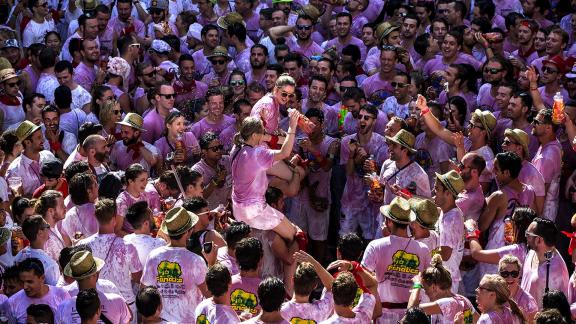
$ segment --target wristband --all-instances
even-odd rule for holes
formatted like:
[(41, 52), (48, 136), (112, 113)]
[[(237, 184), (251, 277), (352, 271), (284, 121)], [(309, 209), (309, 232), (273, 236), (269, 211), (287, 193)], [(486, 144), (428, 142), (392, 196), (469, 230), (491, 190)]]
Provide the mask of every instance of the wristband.
[(480, 231), (478, 229), (472, 230), (468, 230), (467, 228), (466, 236), (466, 240), (478, 239), (480, 235)]
[(430, 110), (428, 106), (426, 106), (426, 108), (421, 110), (420, 115), (421, 116), (423, 116), (430, 112)]
[(414, 283), (412, 287), (414, 289), (419, 289), (423, 288), (423, 287), (421, 283)]

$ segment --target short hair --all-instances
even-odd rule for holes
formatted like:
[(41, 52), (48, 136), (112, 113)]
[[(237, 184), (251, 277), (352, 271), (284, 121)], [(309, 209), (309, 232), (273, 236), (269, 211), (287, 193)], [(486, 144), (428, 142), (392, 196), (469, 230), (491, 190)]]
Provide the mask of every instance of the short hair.
[(408, 308), (402, 320), (398, 323), (404, 324), (419, 323), (423, 324), (428, 323), (430, 323), (430, 319), (428, 316), (421, 308), (417, 307)]
[(91, 319), (97, 314), (100, 309), (101, 303), (97, 291), (93, 288), (88, 288), (90, 289), (80, 290), (78, 293), (76, 300), (76, 309), (81, 319), (81, 320), (85, 321)]
[(284, 74), (284, 68), (279, 64), (269, 64), (266, 66), (266, 70), (271, 70), (276, 71), (277, 75), (280, 76), (283, 72)]
[(551, 289), (543, 295), (542, 300), (542, 309), (546, 310), (547, 309), (554, 309), (558, 310), (563, 317), (566, 322), (570, 322), (572, 317), (571, 314), (571, 308), (566, 296), (561, 290), (555, 289)]
[(216, 140), (219, 140), (219, 136), (215, 133), (210, 131), (202, 135), (201, 139), (200, 137), (199, 145), (201, 149), (208, 149), (210, 144), (211, 143)]
[(155, 314), (158, 309), (162, 304), (162, 298), (157, 288), (153, 286), (150, 286), (141, 288), (136, 297), (136, 306), (138, 313), (145, 317), (149, 317)]
[(70, 262), (71, 258), (76, 250), (76, 246), (68, 246), (61, 249), (58, 259), (58, 263), (63, 270), (69, 262)]
[[(547, 309), (537, 312), (535, 316), (535, 323), (538, 324), (567, 324), (567, 323), (564, 317), (557, 308), (549, 308), (551, 309)], [(571, 323), (572, 321), (568, 322)]]
[(180, 56), (178, 60), (178, 65), (180, 66), (182, 62), (186, 61), (190, 61), (195, 63), (195, 61), (192, 55), (186, 53), (181, 55)]
[(504, 152), (496, 154), (496, 158), (498, 165), (502, 172), (506, 170), (509, 171), (510, 175), (513, 179), (517, 179), (522, 168), (522, 158), (517, 155), (516, 153), (512, 152)]
[(473, 19), (471, 23), (477, 25), (482, 33), (486, 33), (490, 31), (492, 26), (490, 20), (487, 19), (489, 18), (483, 17), (478, 17), (480, 18)]
[(125, 216), (127, 220), (133, 228), (138, 229), (141, 227), (146, 220), (150, 220), (150, 217), (148, 203), (145, 201), (139, 201), (128, 207), (128, 208)]
[(355, 280), (354, 276), (349, 272), (341, 272), (334, 281), (332, 288), (333, 297), (335, 305), (343, 306), (347, 307), (351, 306), (354, 301), (358, 289), (358, 285)]
[(14, 264), (14, 265), (6, 267), (1, 275), (3, 283), (4, 282), (8, 280), (20, 280), (19, 277), (19, 268), (18, 264)]
[(87, 12), (80, 15), (77, 20), (79, 26), (81, 26), (85, 27), (87, 19), (97, 19), (95, 15), (90, 14), (90, 13), (88, 10)]
[(532, 221), (537, 224), (534, 230), (534, 234), (538, 235), (538, 236), (542, 237), (546, 245), (551, 246), (555, 246), (558, 236), (559, 232), (554, 222), (548, 219), (537, 217)]
[(483, 156), (477, 153), (467, 153), (469, 154), (473, 157), (471, 161), (470, 168), (473, 169), (477, 170), (479, 175), (483, 172), (486, 167), (486, 161)]
[(322, 124), (324, 120), (324, 115), (323, 111), (317, 108), (311, 108), (306, 111), (305, 116), (308, 118), (317, 118)]
[[(342, 49), (342, 55), (351, 56), (353, 62), (358, 62), (361, 58), (361, 52), (358, 46), (356, 45), (351, 44), (346, 46)], [(319, 61), (325, 60), (329, 60), (324, 58)], [(333, 64), (332, 60), (329, 61)]]
[(50, 47), (44, 47), (41, 51), (39, 55), (39, 62), (42, 69), (46, 69), (52, 67), (54, 67), (57, 61), (57, 54), (55, 50)]
[(208, 102), (210, 98), (216, 96), (220, 96), (224, 97), (224, 93), (218, 88), (214, 87), (216, 88), (210, 88), (206, 93), (205, 98), (206, 102)]
[(558, 26), (553, 25), (550, 30), (549, 34), (552, 33), (554, 33), (560, 35), (562, 40), (562, 43), (567, 44), (568, 44), (569, 40), (569, 36), (567, 32), (563, 29)]
[(216, 25), (212, 24), (206, 24), (201, 30), (201, 37), (203, 37), (207, 35), (207, 34), (210, 30), (214, 30), (218, 31), (218, 27)]
[(42, 109), (41, 114), (42, 118), (44, 118), (47, 113), (51, 112), (55, 113), (59, 116), (60, 116), (60, 112), (58, 108), (52, 105), (47, 105)]
[(116, 202), (111, 199), (106, 198), (104, 199), (99, 199), (95, 204), (95, 216), (99, 224), (108, 224), (117, 214), (117, 209)]
[(260, 305), (264, 311), (269, 312), (279, 311), (281, 307), (285, 297), (286, 293), (285, 289), (284, 284), (279, 278), (273, 277), (268, 277), (260, 282), (257, 292), (260, 301)]
[(68, 46), (68, 50), (70, 53), (72, 55), (77, 52), (81, 51), (83, 48), (83, 46), (82, 39), (78, 38), (72, 38), (69, 42)]
[(309, 84), (307, 85), (311, 86), (313, 82), (314, 81), (318, 81), (324, 83), (326, 89), (324, 90), (327, 90), (329, 83), (327, 79), (323, 76), (319, 75), (314, 75), (310, 77)]
[(117, 46), (118, 50), (122, 56), (128, 50), (129, 46), (135, 42), (135, 37), (131, 34), (125, 34), (127, 35), (120, 36), (117, 40)]
[(258, 268), (258, 264), (263, 256), (263, 250), (262, 243), (257, 238), (251, 237), (246, 237), (239, 241), (236, 245), (235, 251), (236, 259), (241, 270), (247, 271), (251, 270), (255, 270)]
[(67, 70), (72, 76), (74, 68), (71, 62), (70, 62), (66, 60), (62, 60), (62, 61), (57, 62), (54, 68), (55, 73), (59, 73), (64, 71)]
[(178, 177), (180, 177), (181, 183), (184, 190), (190, 185), (194, 185), (198, 180), (202, 178), (202, 174), (185, 166), (179, 166), (176, 170)]
[(34, 208), (34, 206), (31, 200), (27, 198), (20, 196), (16, 196), (18, 197), (15, 197), (11, 204), (11, 208), (12, 214), (15, 219), (16, 222), (19, 222), (20, 218), (24, 213), (27, 208)]
[(181, 51), (181, 46), (180, 39), (175, 35), (169, 34), (162, 37), (161, 40), (165, 41), (171, 48), (174, 51), (180, 53)]
[(269, 186), (266, 190), (265, 195), (265, 199), (268, 205), (273, 205), (278, 203), (283, 196), (283, 192), (279, 189), (278, 188)]
[(177, 181), (174, 172), (170, 170), (161, 173), (159, 179), (160, 182), (163, 183), (170, 188), (170, 189), (175, 190), (179, 189)]
[(18, 264), (18, 273), (20, 274), (23, 272), (27, 272), (31, 271), (38, 277), (39, 277), (43, 276), (45, 272), (44, 267), (41, 261), (37, 258), (26, 258)]
[(253, 81), (249, 83), (246, 89), (247, 94), (248, 93), (251, 92), (258, 93), (262, 93), (262, 94), (266, 93), (266, 88), (261, 84), (256, 81)]
[(351, 24), (352, 22), (352, 15), (350, 13), (346, 12), (341, 12), (337, 14), (336, 15), (336, 21), (338, 18), (347, 17), (349, 20)]
[(207, 288), (212, 294), (214, 296), (222, 296), (228, 292), (229, 285), (231, 284), (231, 275), (229, 269), (225, 266), (221, 264), (217, 263), (209, 267), (206, 274), (205, 283), (206, 281)]
[(350, 88), (346, 90), (342, 97), (342, 101), (351, 99), (357, 101), (358, 103), (361, 99), (365, 99), (365, 94), (363, 90), (357, 87), (353, 87), (355, 88)]
[(349, 233), (340, 237), (337, 247), (341, 257), (343, 260), (352, 261), (359, 261), (362, 256), (362, 253), (364, 249), (364, 244), (361, 238), (355, 233)]
[(147, 171), (141, 164), (137, 163), (132, 163), (126, 170), (124, 174), (125, 176), (126, 184), (130, 180), (134, 181), (135, 180), (143, 173), (147, 172)]
[(28, 111), (27, 110), (26, 106), (31, 106), (36, 98), (40, 98), (44, 99), (46, 98), (43, 94), (37, 93), (32, 93), (26, 96), (25, 95), (22, 105), (24, 111)]
[(37, 241), (39, 231), (42, 230), (43, 224), (44, 226), (45, 221), (42, 216), (38, 215), (33, 215), (26, 218), (22, 223), (22, 230), (26, 238), (31, 242)]
[(233, 103), (233, 114), (239, 115), (241, 112), (241, 107), (244, 106), (248, 106), (252, 107), (250, 103), (247, 99), (243, 98), (240, 98)]
[(511, 27), (515, 27), (516, 25), (516, 20), (518, 19), (522, 19), (524, 18), (522, 14), (515, 12), (509, 12), (505, 17), (505, 26), (507, 30), (510, 30)]
[(360, 110), (364, 110), (368, 113), (372, 115), (376, 118), (378, 116), (379, 112), (378, 108), (375, 106), (367, 104), (361, 106)]
[(493, 1), (481, 0), (476, 2), (475, 3), (475, 7), (479, 7), (479, 12), (481, 16), (485, 16), (490, 19), (494, 19), (496, 7)]
[(236, 36), (240, 42), (244, 42), (246, 39), (247, 34), (247, 30), (243, 23), (234, 23), (231, 25), (229, 25), (226, 31), (229, 37)]
[(70, 108), (73, 101), (72, 99), (72, 95), (71, 90), (67, 86), (61, 85), (54, 90), (54, 102), (59, 109), (66, 109)]
[(206, 199), (202, 197), (191, 197), (193, 198), (189, 198), (184, 201), (182, 207), (188, 211), (197, 214), (201, 212), (201, 210), (208, 207), (208, 203)]
[(429, 42), (429, 38), (432, 36), (428, 33), (424, 33), (416, 37), (414, 43), (414, 50), (423, 57), (430, 45)]
[(99, 199), (106, 198), (113, 199), (115, 200), (123, 190), (124, 184), (122, 180), (123, 171), (113, 171), (109, 172), (105, 175), (100, 180), (98, 191), (98, 195)]
[(224, 234), (224, 238), (229, 249), (235, 250), (238, 242), (244, 238), (248, 237), (251, 231), (251, 229), (246, 223), (242, 222), (235, 222), (226, 228)]
[(73, 203), (77, 206), (79, 206), (89, 202), (89, 197), (88, 190), (92, 185), (95, 180), (93, 174), (84, 173), (80, 173), (73, 176), (70, 182), (69, 187), (69, 193)]
[(72, 179), (76, 174), (80, 174), (88, 171), (90, 168), (89, 164), (85, 161), (73, 161), (64, 171), (64, 176), (68, 183), (70, 183)]
[(298, 67), (302, 67), (303, 66), (303, 62), (301, 54), (297, 53), (290, 53), (284, 57), (284, 64), (288, 62), (296, 62)]
[(106, 5), (102, 4), (99, 4), (94, 10), (96, 14), (99, 13), (110, 14), (110, 7)]
[(313, 265), (308, 262), (303, 262), (298, 265), (294, 274), (294, 291), (296, 295), (303, 296), (309, 296), (315, 288), (319, 279)]
[(54, 314), (52, 309), (49, 305), (45, 304), (32, 304), (27, 307), (26, 312), (27, 316), (31, 316), (35, 321), (37, 323), (41, 323), (54, 324)]
[(35, 207), (35, 213), (41, 215), (45, 215), (49, 208), (56, 208), (57, 204), (59, 198), (64, 198), (61, 192), (54, 190), (48, 190), (43, 192), (36, 202)]

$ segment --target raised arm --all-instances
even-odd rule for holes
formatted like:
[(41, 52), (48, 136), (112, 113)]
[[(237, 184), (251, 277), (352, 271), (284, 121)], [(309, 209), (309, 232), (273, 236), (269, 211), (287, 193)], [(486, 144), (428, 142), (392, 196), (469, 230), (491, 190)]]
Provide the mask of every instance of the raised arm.
[(293, 147), (294, 143), (298, 120), (301, 114), (296, 110), (291, 110), (289, 113), (290, 122), (289, 123), (289, 128), (284, 143), (279, 151), (275, 151), (274, 160), (279, 161), (288, 158), (292, 152)]
[(447, 143), (451, 145), (455, 145), (453, 136), (452, 132), (442, 126), (440, 122), (431, 112), (427, 105), (426, 99), (421, 95), (419, 94), (416, 102), (416, 106), (420, 111), (420, 116), (424, 121), (427, 127), (437, 136)]
[(545, 106), (539, 91), (538, 90), (538, 76), (536, 72), (536, 70), (534, 66), (530, 66), (528, 67), (527, 68), (526, 77), (527, 77), (530, 83), (529, 90), (530, 88), (530, 94), (533, 100), (533, 104), (535, 108), (539, 111), (540, 110), (545, 109)]
[(294, 255), (295, 260), (298, 262), (307, 262), (311, 263), (315, 270), (322, 283), (328, 291), (331, 291), (334, 279), (330, 273), (315, 259), (310, 255), (303, 251), (297, 251)]
[(294, 26), (290, 26), (284, 25), (286, 26), (279, 26), (271, 27), (269, 30), (269, 35), (274, 44), (276, 42), (278, 38), (287, 36), (287, 35), (292, 33), (295, 27)]

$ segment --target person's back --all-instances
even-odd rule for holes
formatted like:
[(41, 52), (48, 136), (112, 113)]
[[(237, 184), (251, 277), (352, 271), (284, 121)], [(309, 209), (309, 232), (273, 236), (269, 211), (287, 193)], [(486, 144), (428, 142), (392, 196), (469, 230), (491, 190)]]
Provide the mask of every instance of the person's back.
[(229, 292), (231, 281), (230, 273), (226, 267), (220, 264), (216, 264), (210, 267), (206, 275), (206, 285), (212, 296), (211, 298), (205, 299), (196, 307), (195, 313), (196, 323), (239, 323), (240, 321), (239, 317), (230, 306), (230, 299)]

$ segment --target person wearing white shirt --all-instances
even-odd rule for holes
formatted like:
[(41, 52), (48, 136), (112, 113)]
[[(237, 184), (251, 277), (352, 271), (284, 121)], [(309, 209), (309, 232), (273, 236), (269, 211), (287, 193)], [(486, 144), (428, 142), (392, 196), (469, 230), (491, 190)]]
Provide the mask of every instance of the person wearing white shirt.
[(146, 263), (146, 260), (151, 251), (159, 247), (166, 245), (166, 241), (160, 238), (155, 238), (151, 236), (151, 232), (155, 227), (155, 223), (152, 217), (152, 210), (148, 207), (148, 203), (145, 201), (139, 201), (130, 206), (127, 211), (125, 218), (134, 229), (134, 233), (124, 236), (124, 241), (135, 246), (138, 253), (139, 259), (143, 267)]
[(55, 30), (55, 25), (48, 7), (48, 0), (38, 0), (27, 3), (32, 5), (28, 6), (32, 12), (32, 18), (22, 32), (23, 38), (23, 47), (28, 48), (31, 44), (38, 43), (44, 43), (44, 36), (47, 32)]
[(71, 108), (76, 109), (83, 110), (86, 114), (90, 113), (90, 105), (92, 98), (91, 94), (85, 89), (76, 82), (75, 82), (73, 78), (74, 72), (73, 65), (68, 61), (61, 61), (56, 64), (54, 70), (59, 84), (68, 87), (71, 91), (72, 97), (72, 101)]

